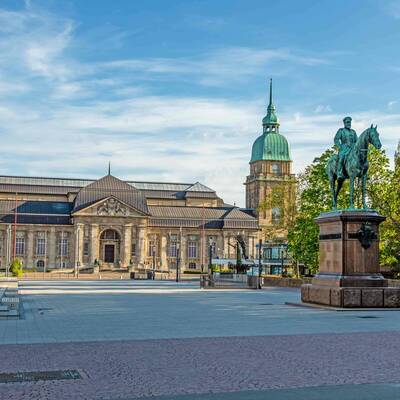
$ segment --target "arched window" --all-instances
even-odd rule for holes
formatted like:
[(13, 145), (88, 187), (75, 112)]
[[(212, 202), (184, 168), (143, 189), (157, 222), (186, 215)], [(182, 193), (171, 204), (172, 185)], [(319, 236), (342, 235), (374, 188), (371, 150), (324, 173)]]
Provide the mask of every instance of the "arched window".
[(100, 237), (101, 239), (112, 240), (119, 240), (119, 236), (118, 232), (112, 229), (108, 229), (104, 231), (103, 231)]

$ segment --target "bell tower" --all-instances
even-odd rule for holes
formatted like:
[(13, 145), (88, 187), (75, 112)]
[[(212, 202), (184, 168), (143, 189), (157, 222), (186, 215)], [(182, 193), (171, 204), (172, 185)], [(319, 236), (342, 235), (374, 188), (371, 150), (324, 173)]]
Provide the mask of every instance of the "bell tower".
[[(294, 184), (295, 178), (292, 172), (292, 161), (290, 153), (290, 148), (286, 138), (280, 132), (280, 123), (276, 113), (276, 109), (273, 103), (272, 78), (269, 87), (269, 102), (266, 115), (262, 121), (263, 132), (255, 141), (252, 147), (252, 151), (250, 163), (250, 172), (245, 182), (246, 190), (246, 207), (254, 209), (258, 219), (260, 227), (264, 229), (273, 228), (278, 232), (278, 236), (284, 238), (286, 234), (283, 227), (283, 222), (286, 217), (288, 206), (295, 203), (295, 195)], [(280, 233), (280, 225), (282, 228)]]

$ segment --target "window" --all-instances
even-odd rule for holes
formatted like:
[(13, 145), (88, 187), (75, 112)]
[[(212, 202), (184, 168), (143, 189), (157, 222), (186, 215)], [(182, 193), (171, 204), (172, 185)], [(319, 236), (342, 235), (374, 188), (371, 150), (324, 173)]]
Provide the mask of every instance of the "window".
[(191, 261), (188, 265), (188, 268), (191, 269), (196, 269), (196, 263), (192, 262)]
[(280, 165), (277, 163), (273, 163), (272, 166), (272, 173), (275, 174), (280, 174)]
[(45, 255), (46, 253), (46, 239), (43, 237), (38, 237), (36, 240), (36, 255)]
[(170, 238), (169, 255), (171, 257), (177, 257), (177, 252), (178, 254), (177, 247), (177, 235), (171, 235)]
[(83, 254), (84, 256), (88, 256), (89, 254), (89, 242), (85, 241), (83, 244)]
[(58, 256), (67, 256), (68, 254), (68, 239), (64, 238), (60, 238), (58, 242)]
[(17, 230), (16, 235), (16, 255), (18, 255), (20, 256), (25, 254), (25, 240), (24, 233), (22, 232), (18, 232)]
[(155, 240), (150, 240), (148, 243), (148, 256), (153, 256), (153, 255), (157, 256), (157, 244)]
[(273, 208), (272, 209), (272, 221), (273, 223), (277, 223), (280, 222), (281, 216), (281, 209), (279, 207), (275, 207)]
[(104, 231), (103, 231), (100, 237), (101, 239), (112, 240), (117, 240), (119, 239), (119, 235), (118, 232), (112, 229), (108, 229)]
[(136, 244), (135, 242), (131, 244), (131, 255), (132, 257), (136, 256)]
[(38, 260), (36, 264), (37, 268), (43, 269), (45, 265), (44, 261), (42, 260)]
[(188, 245), (188, 258), (197, 258), (198, 250), (198, 242), (194, 240), (189, 240)]

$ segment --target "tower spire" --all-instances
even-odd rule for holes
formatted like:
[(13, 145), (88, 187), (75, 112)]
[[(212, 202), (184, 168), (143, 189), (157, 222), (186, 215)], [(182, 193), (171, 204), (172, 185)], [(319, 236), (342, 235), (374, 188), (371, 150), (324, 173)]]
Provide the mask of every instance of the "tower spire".
[(279, 120), (277, 116), (275, 110), (276, 112), (275, 105), (274, 107), (272, 96), (273, 98), (272, 87), (272, 78), (270, 79), (269, 90), (269, 104), (267, 108), (267, 114), (263, 119), (262, 124), (263, 122), (263, 132), (265, 133), (274, 132), (278, 132), (279, 130)]
[(270, 78), (270, 83), (269, 98), (269, 108), (272, 104), (272, 78)]
[(111, 164), (109, 160), (108, 167), (108, 175), (111, 175)]

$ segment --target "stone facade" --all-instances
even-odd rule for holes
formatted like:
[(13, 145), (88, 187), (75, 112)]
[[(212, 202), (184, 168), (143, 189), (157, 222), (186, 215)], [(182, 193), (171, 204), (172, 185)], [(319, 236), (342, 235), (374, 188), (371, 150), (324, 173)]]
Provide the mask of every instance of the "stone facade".
[(199, 271), (208, 265), (210, 245), (214, 257), (234, 259), (235, 255), (234, 245), (236, 235), (240, 234), (244, 236), (251, 258), (256, 256), (256, 238), (259, 230), (256, 218), (249, 211), (226, 205), (213, 190), (200, 184), (171, 184), (135, 182), (125, 182), (108, 175), (96, 181), (72, 180), (62, 180), (54, 178), (34, 178), (0, 177), (0, 265), (3, 270), (15, 255), (22, 261), (25, 269), (34, 268), (40, 271), (60, 268), (95, 267), (106, 269), (154, 269), (158, 271), (176, 270), (177, 261), (181, 271), (190, 270)]

